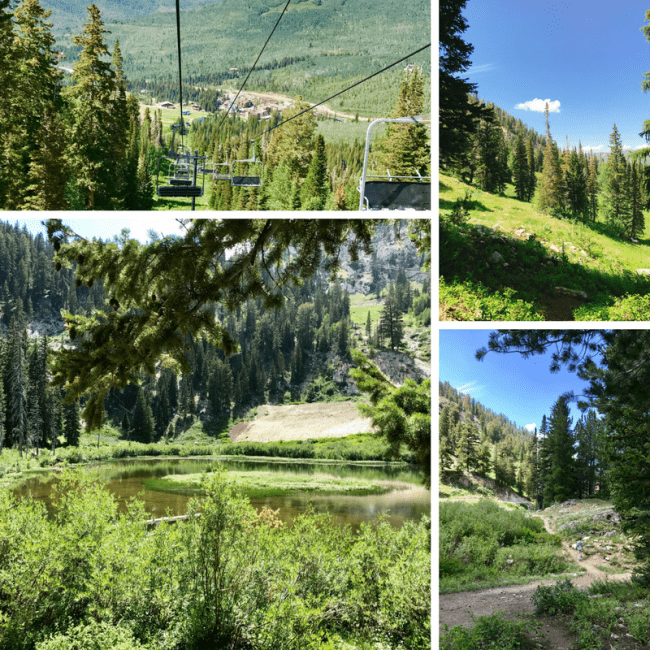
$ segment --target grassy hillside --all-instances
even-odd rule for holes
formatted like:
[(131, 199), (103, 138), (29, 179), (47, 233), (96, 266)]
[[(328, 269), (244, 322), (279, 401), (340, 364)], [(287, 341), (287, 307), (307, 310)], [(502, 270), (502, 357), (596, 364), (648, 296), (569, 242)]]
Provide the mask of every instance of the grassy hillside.
[[(601, 222), (585, 227), (579, 222), (557, 219), (537, 211), (534, 204), (519, 201), (515, 198), (513, 186), (509, 185), (503, 195), (493, 195), (467, 185), (450, 176), (440, 174), (440, 319), (448, 320), (650, 320), (650, 279), (636, 270), (650, 267), (650, 232), (648, 228), (637, 244), (611, 236)], [(452, 223), (451, 214), (456, 202), (464, 198), (468, 190), (467, 218), (460, 223)]]
[[(430, 40), (430, 3), (426, 0), (409, 0), (405, 3), (395, 3), (385, 0), (369, 3), (364, 0), (295, 0), (289, 6), (247, 85), (248, 89), (261, 88), (285, 92), (293, 96), (299, 94), (313, 102), (319, 101), (427, 44)], [(181, 29), (183, 74), (188, 83), (215, 84), (227, 81), (229, 86), (239, 87), (272, 30), (285, 4), (276, 0), (264, 0), (209, 2), (194, 0), (182, 3)], [(117, 37), (124, 57), (124, 69), (129, 80), (153, 79), (175, 81), (177, 77), (177, 52), (174, 4), (155, 0), (132, 0), (124, 3), (113, 0), (97, 0), (108, 34), (109, 50)], [(384, 115), (390, 110), (403, 76), (402, 65), (339, 97), (333, 107), (373, 116)], [(55, 9), (52, 18), (57, 45), (67, 57), (66, 66), (72, 67), (77, 52), (70, 37), (80, 33), (87, 18), (86, 3), (45, 0), (45, 7)], [(431, 49), (426, 49), (411, 61), (423, 66), (425, 74), (431, 74)], [(231, 73), (230, 68), (239, 68), (239, 73)], [(292, 56), (293, 62), (282, 61)]]

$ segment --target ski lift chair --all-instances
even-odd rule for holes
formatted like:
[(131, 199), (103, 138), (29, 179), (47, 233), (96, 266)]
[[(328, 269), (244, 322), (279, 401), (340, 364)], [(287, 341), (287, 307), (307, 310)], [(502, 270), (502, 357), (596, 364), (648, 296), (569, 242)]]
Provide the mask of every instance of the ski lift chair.
[[(196, 184), (196, 171), (193, 176), (190, 176), (190, 164), (184, 160), (175, 160), (171, 163), (168, 175), (169, 185), (159, 185), (158, 180), (159, 176), (160, 160), (168, 156), (160, 156), (157, 164), (156, 185), (156, 195), (161, 197), (178, 198), (202, 197), (204, 192), (205, 174), (202, 175), (203, 181), (201, 186)], [(195, 171), (199, 159), (203, 159), (203, 157), (193, 157)]]
[(192, 180), (191, 175), (190, 164), (180, 157), (178, 160), (172, 162), (169, 168), (168, 179), (169, 185), (184, 186), (192, 185)]
[[(386, 176), (379, 176), (366, 173), (370, 146), (370, 134), (373, 127), (379, 123), (400, 123), (405, 124), (422, 123), (430, 121), (430, 116), (410, 116), (394, 119), (382, 118), (373, 121), (369, 126), (367, 132), (364, 158), (363, 171), (358, 190), (360, 194), (359, 210), (370, 209), (374, 210), (383, 209), (398, 209), (431, 210), (431, 190), (430, 177), (423, 177), (415, 169), (417, 176), (392, 176), (388, 170)], [(366, 180), (370, 177), (378, 180)]]
[[(417, 176), (392, 176), (388, 170), (387, 176), (366, 176), (365, 184), (362, 177), (358, 190), (361, 191), (362, 183), (364, 188), (363, 199), (365, 209), (373, 210), (390, 209), (402, 209), (431, 210), (431, 192), (430, 177), (422, 177), (416, 169)], [(368, 180), (369, 177), (377, 180)], [(419, 182), (410, 182), (415, 180)]]
[(215, 163), (214, 163), (212, 158), (205, 158), (199, 166), (196, 173), (205, 174), (214, 174), (214, 167)]
[(214, 163), (213, 180), (221, 180), (232, 181), (232, 171), (231, 166), (226, 156), (226, 161), (219, 163)]
[(233, 164), (241, 163), (258, 165), (259, 175), (247, 176), (233, 175), (231, 171), (231, 185), (235, 187), (262, 187), (263, 171), (263, 162), (255, 157), (255, 143), (253, 143), (253, 154), (252, 158), (239, 160), (235, 160)]

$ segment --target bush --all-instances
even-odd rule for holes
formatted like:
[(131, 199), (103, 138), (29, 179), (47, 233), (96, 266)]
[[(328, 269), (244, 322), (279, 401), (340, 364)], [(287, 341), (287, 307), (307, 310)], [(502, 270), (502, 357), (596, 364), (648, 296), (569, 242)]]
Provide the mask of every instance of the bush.
[(490, 616), (473, 617), (474, 627), (469, 629), (459, 626), (450, 629), (446, 627), (447, 634), (441, 639), (440, 650), (523, 650), (535, 647), (531, 639), (527, 636), (526, 631), (530, 624), (519, 621), (508, 621), (501, 612)]
[(557, 582), (555, 586), (547, 586), (539, 585), (532, 597), (532, 601), (536, 608), (536, 614), (542, 614), (547, 613), (551, 615), (560, 614), (570, 614), (574, 612), (580, 603), (588, 600), (587, 594), (579, 591), (568, 578)]
[(137, 648), (142, 648), (141, 644), (133, 637), (133, 633), (127, 627), (115, 627), (105, 622), (98, 623), (94, 621), (88, 624), (81, 624), (64, 633), (58, 633), (41, 642), (36, 644), (36, 650), (69, 650), (73, 648), (77, 650), (133, 650)]

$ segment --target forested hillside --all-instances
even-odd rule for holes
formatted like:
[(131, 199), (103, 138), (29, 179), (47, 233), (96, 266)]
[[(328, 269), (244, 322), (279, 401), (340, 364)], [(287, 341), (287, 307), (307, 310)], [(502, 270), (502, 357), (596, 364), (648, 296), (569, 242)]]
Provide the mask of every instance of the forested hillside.
[[(330, 95), (322, 95), (323, 83), (336, 79), (339, 90), (356, 81), (418, 49), (430, 41), (430, 4), (422, 0), (410, 0), (400, 5), (386, 1), (368, 3), (361, 0), (294, 0), (289, 5), (247, 87), (282, 91), (293, 96), (300, 94), (314, 103)], [(188, 85), (227, 85), (233, 88), (240, 87), (287, 2), (272, 0), (256, 0), (247, 3), (225, 0), (221, 2), (181, 2), (181, 11), (183, 73)], [(109, 30), (108, 45), (111, 50), (115, 39), (119, 40), (124, 56), (125, 74), (136, 83), (178, 81), (176, 25), (173, 3), (132, 3), (100, 2), (98, 6)], [(376, 116), (391, 109), (386, 97), (399, 89), (399, 75), (383, 76), (371, 95), (363, 85), (337, 100), (349, 110)], [(70, 36), (77, 33), (85, 19), (85, 3), (66, 3), (67, 19), (54, 14), (52, 19), (57, 45), (67, 57), (69, 68), (76, 59), (77, 50)], [(430, 88), (431, 55), (428, 49), (412, 60), (423, 67)], [(51, 9), (51, 4), (45, 1), (44, 6)]]
[(601, 498), (609, 493), (604, 476), (607, 468), (604, 423), (594, 411), (589, 411), (574, 424), (570, 416), (566, 397), (560, 397), (550, 409), (549, 415), (543, 414), (539, 430), (529, 431), (519, 427), (502, 414), (496, 414), (469, 396), (458, 392), (446, 382), (440, 382), (439, 409), (440, 470), (443, 480), (456, 480), (464, 474), (491, 478), (497, 487), (511, 488), (544, 508), (570, 498), (583, 498), (597, 493)]
[[(373, 241), (374, 252), (353, 263), (345, 253), (338, 281), (331, 283), (323, 271), (292, 291), (282, 309), (264, 310), (260, 299), (247, 301), (245, 307), (229, 313), (222, 305), (212, 307), (240, 351), (226, 358), (224, 352), (202, 340), (188, 340), (186, 356), (192, 373), (183, 375), (161, 365), (153, 375), (142, 374), (140, 385), (112, 392), (105, 402), (109, 420), (128, 439), (149, 442), (165, 437), (170, 440), (199, 420), (210, 434), (226, 433), (232, 420), (242, 417), (251, 408), (264, 403), (280, 404), (295, 401), (313, 402), (346, 399), (359, 394), (348, 372), (353, 365), (349, 349), (362, 346), (372, 351), (407, 350), (407, 331), (426, 331), (430, 323), (430, 280), (420, 269), (422, 261), (409, 239), (397, 245), (393, 224), (379, 224)], [(2, 287), (3, 332), (0, 351), (0, 445), (24, 449), (77, 443), (80, 434), (79, 403), (63, 405), (61, 388), (49, 384), (48, 358), (53, 347), (76, 345), (74, 329), (63, 339), (63, 321), (59, 313), (62, 308), (72, 316), (98, 310), (112, 312), (100, 282), (83, 286), (74, 279), (74, 268), (54, 269), (52, 245), (16, 226), (3, 225), (0, 231), (0, 269), (6, 270)], [(398, 382), (403, 377), (389, 367), (385, 371)], [(416, 346), (409, 354), (419, 354)]]

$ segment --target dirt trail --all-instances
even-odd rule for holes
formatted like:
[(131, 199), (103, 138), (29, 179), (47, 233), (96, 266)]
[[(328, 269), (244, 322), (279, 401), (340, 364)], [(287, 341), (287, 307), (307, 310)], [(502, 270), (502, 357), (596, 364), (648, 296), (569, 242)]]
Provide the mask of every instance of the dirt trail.
[[(451, 628), (455, 626), (473, 626), (472, 615), (477, 616), (491, 615), (498, 611), (502, 611), (508, 619), (531, 616), (535, 611), (531, 599), (538, 585), (554, 585), (557, 579), (550, 579), (531, 582), (527, 584), (492, 588), (483, 590), (439, 595), (439, 626), (440, 634), (444, 634), (443, 623)], [(597, 565), (603, 562), (595, 556), (578, 561), (578, 551), (571, 548), (570, 544), (563, 541), (562, 546), (586, 573), (574, 574), (571, 580), (574, 585), (584, 589), (596, 580), (606, 580), (613, 581), (628, 580), (632, 573), (610, 574), (600, 570)], [(536, 621), (541, 623), (541, 633), (545, 636), (544, 647), (555, 650), (568, 650), (576, 639), (559, 617), (536, 617)], [(555, 533), (547, 515), (536, 513), (542, 519), (548, 532)]]

